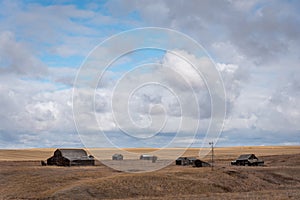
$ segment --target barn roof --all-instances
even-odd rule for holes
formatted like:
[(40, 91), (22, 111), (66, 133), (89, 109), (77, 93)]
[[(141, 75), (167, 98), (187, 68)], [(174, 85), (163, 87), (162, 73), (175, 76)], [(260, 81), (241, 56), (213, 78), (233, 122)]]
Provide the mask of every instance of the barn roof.
[(198, 158), (194, 157), (179, 157), (175, 160), (195, 160)]
[(237, 159), (238, 160), (245, 160), (250, 159), (253, 155), (255, 159), (257, 157), (253, 154), (244, 154), (240, 155)]
[(60, 151), (63, 157), (70, 159), (68, 160), (84, 159), (90, 159), (87, 154), (85, 150), (81, 149), (57, 149), (57, 151)]

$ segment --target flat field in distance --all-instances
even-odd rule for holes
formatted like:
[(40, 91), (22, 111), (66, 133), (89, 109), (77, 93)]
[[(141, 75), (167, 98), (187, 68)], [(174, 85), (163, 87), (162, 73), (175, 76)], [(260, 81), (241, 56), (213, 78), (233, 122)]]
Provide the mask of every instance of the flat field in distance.
[[(114, 170), (97, 161), (96, 166), (80, 167), (69, 167), (41, 166), (40, 161), (52, 156), (55, 149), (0, 150), (0, 199), (197, 199), (201, 198), (206, 199), (300, 199), (300, 146), (265, 146), (256, 147), (237, 147), (215, 148), (215, 167), (213, 171), (209, 167), (195, 168), (188, 166), (176, 166), (174, 162), (169, 166), (157, 171), (146, 173), (127, 173)], [(242, 166), (231, 166), (230, 161), (235, 159), (239, 154), (253, 153), (265, 162), (265, 166), (254, 167)], [(125, 149), (139, 154), (153, 152), (154, 149), (140, 148), (142, 149)], [(184, 156), (198, 156), (199, 149), (193, 147), (185, 152)], [(113, 149), (96, 149), (110, 160)], [(210, 163), (210, 154), (201, 159)], [(168, 150), (171, 154), (179, 150), (174, 148)]]

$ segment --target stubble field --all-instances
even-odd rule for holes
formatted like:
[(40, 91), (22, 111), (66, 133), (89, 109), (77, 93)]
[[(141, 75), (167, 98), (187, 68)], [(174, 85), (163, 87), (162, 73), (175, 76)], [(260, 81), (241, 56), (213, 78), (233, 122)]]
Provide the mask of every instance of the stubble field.
[[(174, 163), (167, 167), (154, 172), (144, 173), (127, 173), (114, 170), (107, 167), (98, 161), (95, 166), (83, 167), (69, 167), (41, 166), (40, 161), (45, 160), (53, 154), (54, 149), (8, 150), (0, 150), (0, 199), (300, 199), (300, 146), (288, 147), (249, 147), (215, 148), (215, 167), (213, 171), (209, 168), (194, 168), (190, 166), (176, 166)], [(230, 161), (234, 159), (239, 155), (246, 153), (255, 153), (257, 156), (265, 161), (265, 166), (253, 167), (246, 167), (230, 166)], [(199, 149), (190, 149), (184, 154), (187, 156), (197, 156)], [(129, 149), (127, 150), (141, 153), (152, 151), (152, 149)], [(210, 162), (210, 156), (208, 155), (202, 160)]]

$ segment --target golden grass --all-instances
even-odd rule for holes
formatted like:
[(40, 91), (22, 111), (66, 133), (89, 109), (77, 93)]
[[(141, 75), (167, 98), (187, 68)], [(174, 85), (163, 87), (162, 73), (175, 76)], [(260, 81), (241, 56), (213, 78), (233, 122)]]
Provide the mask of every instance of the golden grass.
[[(41, 166), (39, 160), (44, 160), (52, 155), (55, 149), (0, 150), (0, 199), (197, 199), (201, 198), (208, 199), (240, 199), (240, 197), (254, 199), (300, 199), (300, 147), (230, 147), (226, 148), (216, 148), (216, 166), (214, 172), (209, 168), (194, 168), (190, 166), (177, 166), (173, 164), (156, 172), (135, 174), (114, 171), (98, 162), (96, 166), (82, 167), (69, 167)], [(261, 167), (244, 167), (230, 166), (230, 160), (238, 155), (244, 153), (254, 153), (264, 160), (267, 166)], [(198, 155), (199, 149), (189, 149), (185, 154), (188, 156), (194, 156)], [(152, 152), (154, 149), (130, 149), (129, 151), (140, 153)], [(112, 149), (97, 149), (108, 152)], [(176, 149), (170, 149), (170, 152), (178, 150)], [(210, 160), (209, 156), (204, 159)]]
[[(275, 155), (279, 155), (300, 153), (300, 146), (247, 146), (243, 147), (225, 147), (215, 148), (216, 159), (231, 159), (241, 154), (254, 153), (258, 156)], [(51, 148), (38, 148), (36, 149), (26, 149), (4, 150), (0, 150), (0, 161), (13, 161), (36, 160), (44, 160), (53, 155), (55, 149)], [(106, 159), (111, 159), (111, 155), (115, 154), (113, 153), (123, 152), (116, 149), (102, 148), (95, 148), (91, 149), (87, 149), (91, 154), (95, 153), (98, 154), (99, 152), (99, 157)], [(129, 156), (131, 156), (130, 153), (134, 153), (131, 158), (135, 159), (137, 155), (145, 153), (155, 153), (160, 149), (150, 148), (125, 148), (121, 150), (127, 151)], [(190, 148), (185, 151), (184, 156), (198, 156), (200, 148)], [(170, 148), (166, 150), (168, 154), (173, 155), (183, 150), (179, 148)], [(209, 150), (208, 148), (203, 150)]]

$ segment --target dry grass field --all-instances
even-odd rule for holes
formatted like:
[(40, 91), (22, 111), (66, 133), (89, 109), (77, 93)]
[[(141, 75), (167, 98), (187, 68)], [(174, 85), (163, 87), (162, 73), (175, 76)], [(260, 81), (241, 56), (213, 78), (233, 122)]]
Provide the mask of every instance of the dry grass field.
[[(300, 146), (288, 147), (249, 147), (215, 148), (216, 165), (213, 172), (210, 168), (194, 168), (190, 166), (176, 166), (174, 163), (158, 171), (145, 173), (127, 173), (113, 170), (98, 162), (96, 166), (82, 167), (69, 167), (41, 166), (40, 161), (45, 160), (53, 154), (54, 149), (7, 150), (0, 150), (0, 199), (300, 199)], [(254, 167), (230, 166), (230, 161), (234, 159), (240, 154), (254, 153), (260, 158), (265, 160), (265, 166)], [(199, 149), (190, 149), (184, 154), (187, 156), (197, 156)], [(137, 153), (153, 151), (153, 149), (127, 149)], [(210, 162), (209, 155), (202, 159)]]

